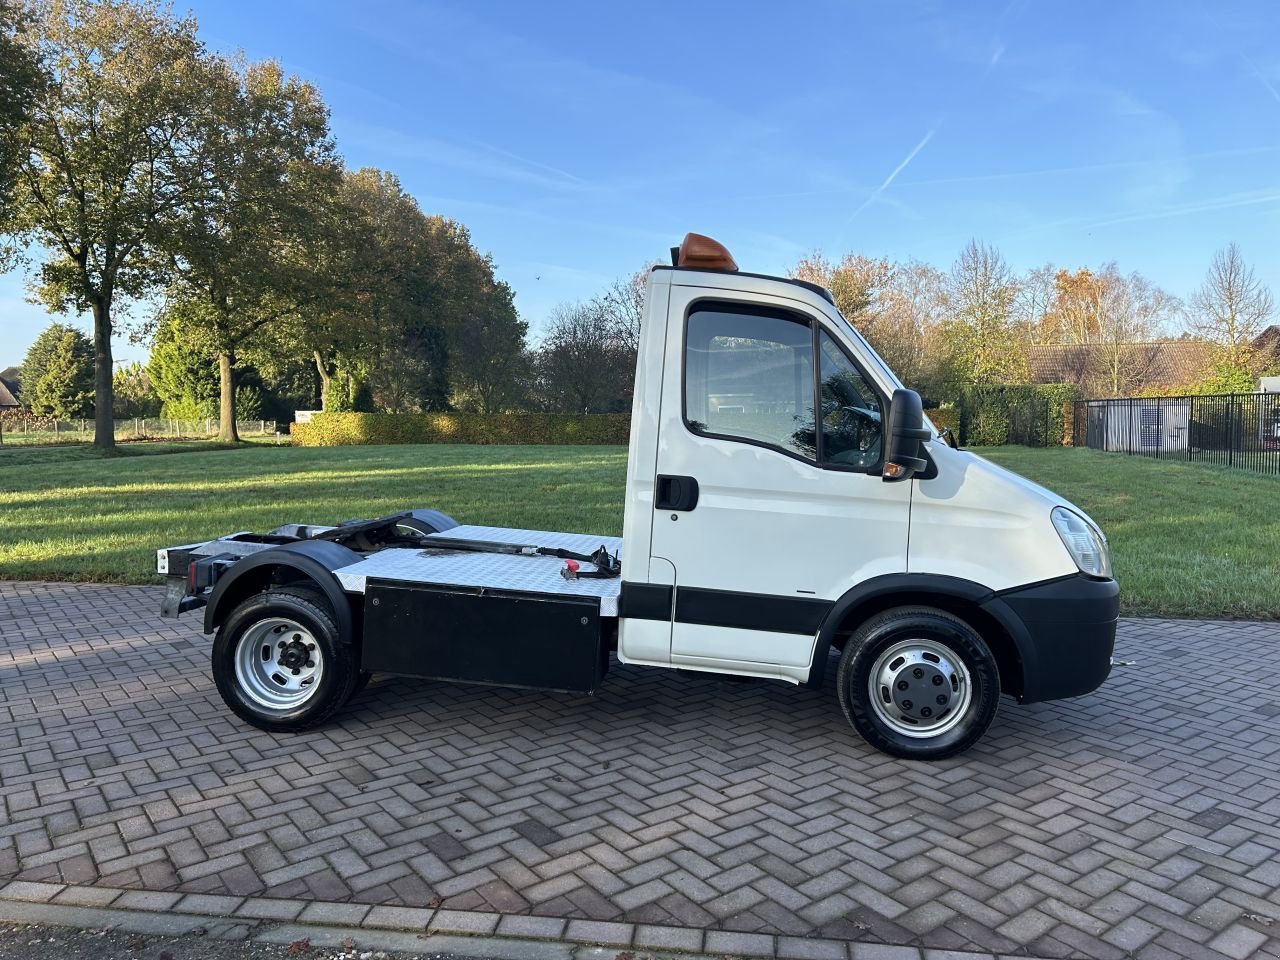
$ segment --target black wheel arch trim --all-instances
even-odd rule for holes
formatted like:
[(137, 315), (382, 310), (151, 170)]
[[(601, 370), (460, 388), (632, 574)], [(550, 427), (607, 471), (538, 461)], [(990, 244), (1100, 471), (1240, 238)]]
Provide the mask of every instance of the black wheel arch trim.
[(1012, 639), (1022, 664), (1024, 687), (1037, 675), (1037, 660), (1034, 643), (1020, 618), (999, 599), (999, 595), (989, 587), (961, 578), (937, 574), (902, 573), (881, 575), (857, 584), (838, 599), (826, 615), (818, 631), (814, 652), (806, 685), (815, 688), (822, 686), (831, 648), (837, 634), (849, 612), (865, 603), (890, 594), (925, 595), (907, 602), (927, 603), (927, 595), (942, 596), (962, 600), (982, 609), (1003, 627)]
[(209, 635), (219, 627), (244, 592), (235, 586), (251, 575), (281, 568), (296, 571), (317, 586), (330, 602), (340, 638), (349, 643), (353, 638), (354, 629), (351, 605), (333, 571), (361, 561), (361, 555), (340, 544), (318, 540), (306, 540), (287, 544), (253, 554), (240, 560), (220, 578), (212, 591), (205, 611), (204, 632)]

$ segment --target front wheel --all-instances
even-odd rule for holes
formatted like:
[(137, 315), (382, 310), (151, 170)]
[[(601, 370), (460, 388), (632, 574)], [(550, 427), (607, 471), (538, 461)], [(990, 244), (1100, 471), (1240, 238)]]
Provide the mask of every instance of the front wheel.
[(350, 698), (359, 680), (358, 653), (340, 637), (336, 622), (322, 594), (306, 587), (284, 586), (251, 596), (232, 611), (215, 638), (212, 653), (212, 671), (217, 688), (227, 706), (246, 722), (268, 731), (298, 731), (318, 726), (334, 715)]
[(998, 705), (1000, 686), (997, 663), (981, 637), (965, 621), (938, 609), (918, 606), (896, 608), (882, 612), (864, 623), (850, 638), (841, 657), (837, 679), (840, 702), (848, 720), (865, 741), (882, 751), (905, 759), (936, 760), (960, 754), (979, 740), (993, 721)]

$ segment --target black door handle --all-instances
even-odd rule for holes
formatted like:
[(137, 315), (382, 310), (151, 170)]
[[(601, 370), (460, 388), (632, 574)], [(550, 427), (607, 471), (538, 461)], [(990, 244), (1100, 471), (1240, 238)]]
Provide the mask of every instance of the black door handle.
[(699, 485), (695, 478), (688, 476), (657, 475), (656, 509), (683, 511), (693, 510), (699, 499)]

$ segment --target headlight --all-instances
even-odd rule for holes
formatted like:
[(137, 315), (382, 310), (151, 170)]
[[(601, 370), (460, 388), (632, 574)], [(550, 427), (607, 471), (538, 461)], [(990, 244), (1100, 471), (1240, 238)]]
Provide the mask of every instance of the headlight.
[(1051, 515), (1052, 521), (1063, 543), (1081, 572), (1100, 578), (1109, 578), (1113, 576), (1108, 542), (1100, 530), (1077, 513), (1060, 506), (1053, 509)]

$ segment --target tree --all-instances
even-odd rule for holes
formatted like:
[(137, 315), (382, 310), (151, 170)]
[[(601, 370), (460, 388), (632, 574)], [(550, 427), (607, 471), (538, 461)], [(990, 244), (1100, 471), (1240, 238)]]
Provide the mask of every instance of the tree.
[(454, 328), (450, 349), (450, 374), (454, 405), (488, 414), (502, 411), (523, 398), (528, 379), (528, 359), (525, 349), (527, 325), (517, 314), (511, 288), (503, 282), (496, 282), (479, 292), (471, 312)]
[(177, 420), (203, 420), (217, 416), (219, 381), (214, 373), (212, 348), (207, 342), (203, 344), (192, 336), (193, 325), (180, 316), (187, 304), (169, 304), (161, 313), (152, 342), (147, 375), (161, 403), (161, 416)]
[(1131, 395), (1146, 384), (1160, 349), (1154, 342), (1163, 332), (1167, 321), (1178, 308), (1178, 300), (1137, 273), (1121, 275), (1115, 263), (1109, 263), (1096, 276), (1096, 285), (1099, 289), (1096, 334), (1090, 383), (1093, 393), (1103, 392), (1110, 396)]
[(821, 285), (830, 291), (838, 309), (906, 383), (919, 385), (934, 374), (925, 346), (934, 326), (942, 319), (945, 287), (942, 275), (931, 266), (914, 261), (898, 265), (886, 259), (848, 253), (835, 265), (816, 252), (804, 258), (790, 272), (791, 276)]
[(193, 18), (176, 19), (158, 0), (35, 0), (31, 37), (50, 82), (38, 87), (26, 122), (17, 130), (21, 157), (11, 228), (46, 251), (39, 273), (38, 291), (45, 303), (57, 310), (91, 311), (93, 317), (95, 374), (95, 444), (104, 450), (114, 448), (112, 336), (117, 299), (141, 296), (157, 282), (155, 244), (201, 181), (196, 131), (205, 95), (201, 51)]
[(377, 405), (391, 411), (439, 410), (449, 403), (446, 315), (459, 309), (460, 291), (471, 287), (456, 275), (463, 252), (473, 252), (465, 228), (444, 218), (425, 216), (394, 175), (370, 168), (346, 173), (326, 224), (315, 273), (326, 288), (323, 300), (297, 317), (301, 327), (296, 336), (311, 354), (320, 377), (322, 409), (338, 410)]
[(44, 78), (35, 53), (34, 46), (26, 32), (30, 24), (26, 11), (18, 0), (0, 0), (0, 75), (0, 232), (5, 229), (12, 189), (19, 173), (24, 149), (20, 131), (27, 121), (33, 103)]
[(1143, 389), (1161, 352), (1157, 342), (1178, 305), (1178, 300), (1136, 272), (1124, 276), (1113, 261), (1093, 270), (1084, 267), (1077, 270), (1060, 269), (1052, 274), (1052, 295), (1034, 328), (1034, 342), (1077, 347), (1067, 355), (1071, 370), (1069, 379), (1090, 396), (1124, 396)]
[(239, 353), (267, 326), (304, 307), (314, 295), (303, 252), (314, 242), (318, 207), (333, 194), (339, 171), (328, 129), (328, 111), (315, 88), (294, 77), (286, 77), (277, 63), (263, 62), (241, 68), (228, 60), (209, 60), (210, 108), (201, 131), (204, 164), (203, 187), (182, 212), (171, 238), (169, 267), (173, 277), (172, 295), (187, 302), (179, 316), (186, 325), (199, 328), (217, 361), (219, 373), (219, 440), (237, 441), (236, 368)]
[(540, 389), (548, 405), (554, 410), (577, 413), (613, 412), (625, 407), (626, 383), (633, 379), (632, 357), (625, 343), (617, 337), (611, 316), (600, 300), (561, 304), (552, 310), (548, 332), (537, 353), (537, 373)]
[(29, 407), (37, 415), (48, 415), (60, 420), (75, 419), (91, 415), (93, 411), (93, 387), (94, 377), (92, 344), (81, 332), (71, 327), (54, 324), (42, 336), (54, 331), (54, 336), (42, 346), (40, 355), (32, 363), (30, 351), (24, 365), (24, 381), (31, 386), (23, 393)]
[(451, 403), (474, 409), (498, 410), (515, 400), (526, 375), (524, 341), (527, 327), (516, 314), (511, 289), (495, 279), (492, 259), (476, 250), (465, 226), (442, 216), (426, 216), (394, 175), (373, 168), (345, 173), (337, 198), (328, 215), (313, 274), (326, 291), (322, 300), (297, 316), (298, 329), (290, 333), (313, 359), (320, 378), (322, 409), (331, 410), (369, 404), (388, 411), (445, 410)]
[(896, 268), (890, 261), (848, 252), (838, 264), (833, 264), (820, 254), (814, 253), (802, 259), (789, 273), (792, 277), (820, 285), (830, 290), (837, 307), (846, 318), (867, 337), (879, 314), (879, 298), (892, 281)]
[(633, 357), (638, 353), (644, 308), (644, 298), (650, 273), (659, 262), (653, 260), (627, 278), (615, 281), (599, 298), (608, 316), (614, 339), (630, 351)]
[(1044, 343), (1049, 335), (1045, 327), (1051, 324), (1050, 315), (1057, 293), (1057, 278), (1059, 271), (1047, 263), (1040, 267), (1030, 269), (1018, 284), (1018, 293), (1015, 299), (1014, 316), (1026, 343)]
[(1275, 313), (1274, 295), (1256, 276), (1252, 267), (1246, 264), (1238, 246), (1234, 242), (1216, 252), (1204, 282), (1193, 295), (1187, 325), (1191, 332), (1215, 344), (1218, 349), (1214, 365), (1217, 379), (1237, 383), (1247, 380), (1252, 386), (1261, 362), (1254, 349), (1254, 342), (1271, 321)]
[(1060, 268), (1053, 278), (1053, 297), (1041, 320), (1039, 335), (1043, 342), (1056, 343), (1089, 344), (1096, 343), (1100, 336), (1105, 302), (1112, 293), (1115, 270), (1114, 264), (1102, 273), (1096, 273), (1085, 267), (1074, 272)]
[(21, 366), (23, 382), (27, 384), (29, 389), (43, 376), (52, 358), (65, 334), (78, 332), (75, 327), (61, 322), (54, 322), (41, 331), (26, 352)]
[(946, 276), (932, 266), (916, 261), (909, 261), (895, 267), (879, 297), (879, 316), (871, 329), (869, 339), (873, 346), (904, 383), (931, 395), (940, 391), (942, 370), (933, 344), (946, 316)]
[(115, 418), (120, 419), (151, 418), (160, 415), (161, 401), (152, 384), (146, 367), (137, 361), (116, 370), (114, 377)]
[(995, 248), (971, 239), (953, 266), (947, 281), (948, 319), (943, 326), (943, 338), (949, 354), (952, 376), (958, 382), (1007, 384), (1026, 381), (1028, 368), (1025, 349), (1014, 324), (1013, 307), (1018, 290), (1018, 285), (1007, 263)]

